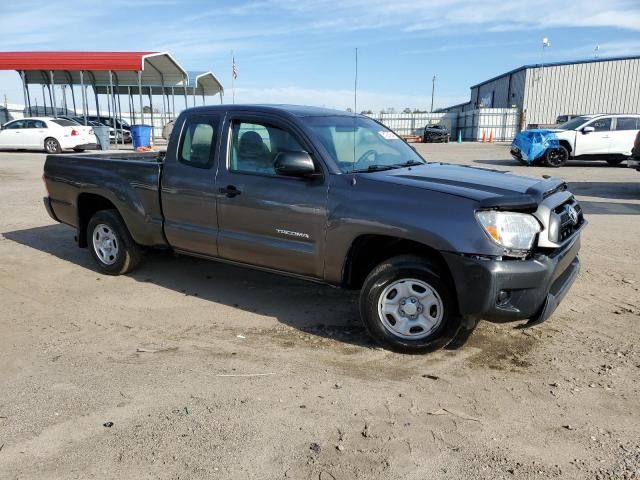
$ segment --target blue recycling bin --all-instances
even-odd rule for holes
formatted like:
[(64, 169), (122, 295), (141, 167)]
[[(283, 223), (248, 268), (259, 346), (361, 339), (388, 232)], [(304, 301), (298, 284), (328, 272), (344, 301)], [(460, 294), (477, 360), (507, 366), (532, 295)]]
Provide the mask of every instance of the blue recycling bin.
[(137, 125), (131, 125), (131, 132), (133, 148), (134, 150), (138, 147), (151, 147), (151, 125), (139, 124)]

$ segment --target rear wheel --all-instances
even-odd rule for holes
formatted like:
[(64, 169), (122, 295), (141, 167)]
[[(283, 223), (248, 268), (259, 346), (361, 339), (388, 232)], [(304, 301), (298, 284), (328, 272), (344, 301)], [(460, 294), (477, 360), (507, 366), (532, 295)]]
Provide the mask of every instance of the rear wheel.
[(142, 258), (142, 249), (135, 243), (122, 219), (116, 210), (103, 210), (95, 213), (88, 223), (87, 230), (87, 235), (90, 252), (99, 269), (105, 274), (114, 275), (121, 275), (129, 272), (137, 266)]
[(569, 158), (569, 153), (566, 147), (560, 146), (557, 148), (548, 149), (545, 153), (544, 157), (544, 161), (545, 165), (549, 167), (556, 168), (562, 166), (566, 163)]
[(61, 152), (61, 147), (59, 143), (55, 138), (49, 137), (47, 138), (46, 138), (44, 142), (44, 146), (46, 153), (51, 154), (56, 154)]
[(425, 353), (444, 347), (453, 339), (460, 328), (461, 318), (457, 310), (454, 290), (441, 271), (425, 258), (412, 255), (402, 255), (386, 260), (374, 269), (365, 280), (360, 296), (360, 312), (366, 327), (372, 336), (382, 345), (396, 351), (406, 353)]

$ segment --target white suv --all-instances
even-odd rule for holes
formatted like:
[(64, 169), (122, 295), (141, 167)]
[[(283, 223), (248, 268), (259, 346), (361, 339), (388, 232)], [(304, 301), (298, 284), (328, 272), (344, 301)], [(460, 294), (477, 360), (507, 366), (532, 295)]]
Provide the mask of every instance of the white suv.
[(640, 129), (640, 114), (600, 114), (598, 115), (582, 115), (574, 118), (554, 129), (546, 130), (552, 132), (559, 143), (559, 148), (549, 148), (540, 159), (548, 166), (557, 167), (562, 165), (569, 159), (578, 158), (586, 160), (593, 159), (605, 160), (611, 165), (619, 165), (625, 158), (630, 157), (636, 135)]

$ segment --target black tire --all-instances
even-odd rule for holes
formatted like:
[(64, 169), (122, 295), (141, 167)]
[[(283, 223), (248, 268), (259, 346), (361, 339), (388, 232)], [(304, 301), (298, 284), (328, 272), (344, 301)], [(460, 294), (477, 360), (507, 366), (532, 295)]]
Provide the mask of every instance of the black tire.
[(621, 164), (624, 160), (625, 159), (607, 159), (606, 162), (611, 166), (617, 166)]
[(78, 152), (78, 153), (86, 151), (82, 148), (74, 148), (74, 150), (73, 148), (74, 152)]
[[(413, 255), (403, 255), (390, 258), (374, 268), (365, 280), (360, 295), (360, 314), (367, 329), (374, 339), (383, 346), (398, 352), (416, 354), (430, 352), (444, 347), (455, 337), (461, 326), (461, 318), (458, 312), (455, 291), (445, 275), (428, 259)], [(379, 307), (383, 301), (382, 297), (384, 293), (392, 302), (399, 291), (392, 297), (395, 285), (404, 279), (420, 281), (429, 286), (439, 299), (440, 305), (434, 313), (440, 316), (440, 321), (429, 331), (410, 332), (415, 338), (398, 335), (391, 330), (390, 321), (394, 316), (387, 315), (385, 320), (379, 312)], [(405, 312), (400, 312), (402, 307), (398, 298), (398, 314), (406, 318)], [(410, 330), (423, 327), (412, 326)], [(419, 308), (424, 308), (418, 299)], [(407, 320), (409, 325), (414, 320)], [(388, 288), (392, 289), (385, 293)], [(442, 311), (437, 310), (441, 307)]]
[(561, 145), (557, 148), (548, 149), (545, 153), (544, 158), (544, 164), (549, 167), (555, 168), (563, 166), (569, 158), (569, 153), (566, 147)]
[[(87, 235), (88, 247), (95, 262), (101, 272), (110, 275), (120, 275), (125, 274), (135, 269), (143, 257), (143, 250), (135, 243), (117, 210), (102, 210), (94, 213), (87, 226)], [(100, 248), (98, 237), (101, 233), (109, 241), (112, 248)]]
[(62, 150), (60, 144), (56, 139), (52, 137), (49, 137), (44, 140), (44, 148), (46, 153), (51, 154), (57, 154), (61, 153)]

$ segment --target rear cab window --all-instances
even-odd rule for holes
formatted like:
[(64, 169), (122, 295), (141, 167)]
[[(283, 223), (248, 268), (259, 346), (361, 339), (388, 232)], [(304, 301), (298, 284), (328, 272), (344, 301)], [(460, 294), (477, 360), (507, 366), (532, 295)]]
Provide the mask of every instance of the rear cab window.
[(214, 163), (216, 152), (218, 133), (220, 121), (219, 117), (191, 117), (186, 121), (183, 132), (178, 154), (178, 159), (180, 163), (196, 168), (205, 169), (211, 168)]

